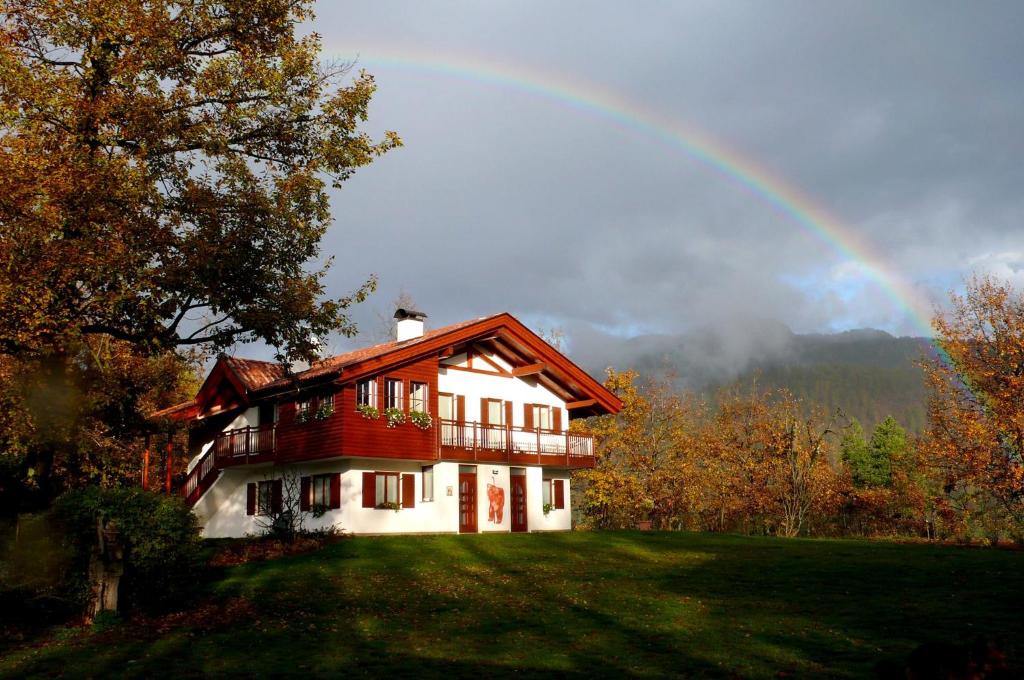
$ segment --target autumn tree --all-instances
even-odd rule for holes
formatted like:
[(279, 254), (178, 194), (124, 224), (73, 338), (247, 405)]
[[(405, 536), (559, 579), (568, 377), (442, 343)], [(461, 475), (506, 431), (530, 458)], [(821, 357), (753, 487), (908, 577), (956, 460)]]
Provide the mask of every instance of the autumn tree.
[[(84, 379), (112, 366), (96, 354), (111, 351), (127, 374), (153, 360), (167, 369), (166, 378), (183, 374), (179, 350), (220, 351), (241, 342), (264, 341), (284, 359), (313, 359), (320, 337), (354, 331), (347, 310), (374, 288), (372, 277), (341, 298), (325, 300), (320, 242), (332, 219), (327, 190), (401, 142), (392, 132), (376, 142), (360, 131), (375, 86), (371, 75), (320, 60), (320, 37), (299, 34), (298, 25), (313, 16), (307, 0), (193, 1), (0, 0), (0, 352), (10, 373), (36, 372), (29, 382), (81, 395), (80, 387), (119, 380), (126, 375), (109, 369), (104, 379)], [(5, 436), (34, 448), (46, 471), (58, 466), (45, 462), (59, 451), (69, 457), (86, 435), (76, 417), (62, 422), (74, 430), (55, 444), (32, 424), (48, 417), (27, 398), (27, 427)], [(90, 410), (105, 438), (122, 434), (117, 414), (104, 407)], [(138, 394), (125, 402), (134, 410), (142, 407)]]
[(204, 345), (217, 349), (261, 339), (285, 355), (309, 359), (316, 348), (315, 337), (352, 329), (345, 310), (372, 288), (372, 280), (342, 299), (322, 300), (324, 267), (306, 267), (319, 257), (319, 242), (331, 220), (326, 183), (339, 186), (353, 171), (399, 143), (394, 133), (375, 143), (359, 130), (374, 90), (373, 78), (362, 72), (346, 83), (347, 65), (321, 63), (318, 35), (298, 36), (297, 24), (312, 17), (310, 1), (264, 0), (247, 4), (212, 0), (178, 1), (3, 0), (0, 16), (0, 228), (0, 348), (9, 353), (62, 345), (70, 337), (100, 334), (154, 349)]
[(938, 356), (924, 366), (930, 391), (928, 429), (923, 444), (930, 461), (943, 475), (946, 494), (967, 515), (977, 516), (989, 525), (1002, 515), (1014, 524), (1018, 533), (1024, 526), (1024, 358), (1024, 296), (1009, 285), (987, 276), (969, 279), (964, 295), (952, 294), (949, 311), (937, 313), (933, 320)]
[(650, 520), (659, 528), (678, 528), (691, 508), (690, 500), (696, 487), (691, 487), (687, 467), (690, 462), (700, 406), (692, 400), (673, 392), (670, 379), (649, 380), (640, 385), (634, 372), (618, 372), (610, 368), (604, 385), (624, 401), (620, 413), (590, 419), (586, 428), (595, 435), (596, 468), (577, 475), (584, 486), (583, 509), (601, 527), (632, 527), (640, 520)]

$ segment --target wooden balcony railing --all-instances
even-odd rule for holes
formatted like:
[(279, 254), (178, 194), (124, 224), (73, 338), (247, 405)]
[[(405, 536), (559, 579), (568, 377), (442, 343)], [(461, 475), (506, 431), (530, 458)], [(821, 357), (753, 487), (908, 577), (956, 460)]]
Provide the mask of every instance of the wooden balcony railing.
[(214, 452), (211, 448), (187, 474), (181, 488), (181, 494), (192, 507), (217, 478), (219, 470), (215, 466), (215, 457)]
[(253, 426), (228, 431), (218, 435), (214, 443), (215, 463), (217, 468), (267, 461), (273, 459), (276, 447), (276, 427), (272, 424)]
[(514, 426), (496, 425), (448, 420), (438, 420), (439, 436), (439, 451), (441, 459), (493, 462), (558, 465), (569, 467), (594, 467), (593, 437), (588, 434), (531, 429)]

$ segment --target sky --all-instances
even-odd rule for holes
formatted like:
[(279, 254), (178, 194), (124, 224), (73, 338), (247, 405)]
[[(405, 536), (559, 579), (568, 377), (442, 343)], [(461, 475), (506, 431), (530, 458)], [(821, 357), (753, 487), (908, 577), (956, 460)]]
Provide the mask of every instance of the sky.
[[(323, 243), (324, 255), (335, 257), (327, 282), (330, 295), (344, 295), (373, 273), (380, 278), (379, 292), (353, 312), (369, 336), (401, 290), (412, 296), (433, 326), (508, 310), (532, 327), (561, 327), (573, 335), (675, 333), (751, 319), (779, 321), (797, 332), (832, 332), (872, 326), (903, 336), (924, 333), (908, 306), (924, 313), (972, 273), (991, 273), (1024, 287), (1024, 55), (1024, 3), (868, 2), (397, 2), (321, 2), (310, 29), (322, 35), (325, 57), (351, 60), (374, 75), (378, 86), (365, 130), (373, 136), (395, 129), (405, 146), (382, 157), (331, 194), (335, 222)], [(776, 186), (788, 187), (830, 216), (842, 243), (849, 239), (872, 258), (868, 267), (732, 175), (667, 138), (667, 127), (726, 149)], [(579, 101), (580, 93), (597, 94), (621, 108), (610, 113)], [(638, 110), (657, 125), (635, 124)]]

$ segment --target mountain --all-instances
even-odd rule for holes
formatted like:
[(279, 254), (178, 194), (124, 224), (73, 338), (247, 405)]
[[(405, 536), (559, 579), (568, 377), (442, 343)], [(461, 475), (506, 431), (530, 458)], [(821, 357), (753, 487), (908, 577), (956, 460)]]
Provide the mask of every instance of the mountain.
[(920, 431), (925, 426), (926, 394), (921, 369), (914, 363), (930, 354), (930, 342), (924, 337), (895, 337), (881, 330), (862, 329), (833, 334), (795, 334), (782, 324), (771, 320), (757, 320), (677, 335), (647, 335), (625, 339), (594, 332), (573, 338), (573, 354), (590, 373), (602, 377), (605, 366), (636, 370), (643, 376), (668, 376), (678, 387), (708, 394), (725, 385), (757, 383), (766, 388), (785, 387), (804, 400), (858, 419), (869, 429), (890, 414), (911, 431)]

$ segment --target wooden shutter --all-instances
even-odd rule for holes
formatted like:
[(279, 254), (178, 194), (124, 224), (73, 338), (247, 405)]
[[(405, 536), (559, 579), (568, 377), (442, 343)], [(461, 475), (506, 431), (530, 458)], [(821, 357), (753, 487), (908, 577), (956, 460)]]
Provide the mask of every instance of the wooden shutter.
[(565, 505), (564, 488), (564, 480), (560, 479), (553, 480), (554, 492), (554, 503), (555, 509), (564, 509)]
[(376, 474), (373, 472), (363, 472), (362, 477), (362, 508), (372, 508), (376, 507), (376, 500), (375, 496), (376, 488)]
[(480, 403), (480, 410), (481, 414), (480, 418), (480, 422), (485, 425), (489, 425), (489, 409), (488, 404), (489, 400), (486, 398), (481, 398)]
[(311, 477), (307, 476), (303, 476), (300, 480), (300, 511), (311, 511)]
[(465, 400), (465, 395), (456, 395), (456, 417), (458, 422), (464, 423), (466, 419)]
[(415, 508), (415, 474), (402, 474), (402, 495), (401, 502), (403, 508)]
[(272, 485), (271, 512), (274, 513), (280, 513), (283, 509), (283, 487), (282, 480), (278, 479), (279, 480), (273, 480)]
[(533, 416), (533, 404), (524, 404), (524, 430), (532, 431), (534, 427)]
[(511, 427), (513, 423), (513, 401), (505, 401), (505, 427)]
[(552, 427), (553, 431), (558, 432), (562, 432), (562, 409), (559, 407), (552, 407)]
[(247, 483), (246, 515), (255, 515), (256, 507), (256, 501), (257, 487), (256, 483)]
[(341, 506), (341, 473), (333, 473), (330, 477), (330, 509), (339, 509)]

